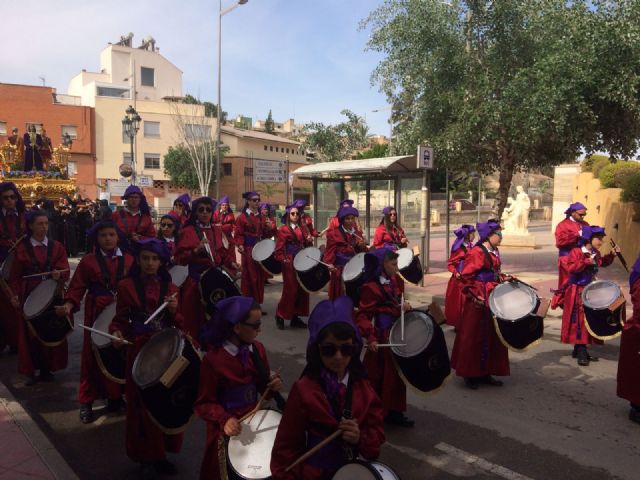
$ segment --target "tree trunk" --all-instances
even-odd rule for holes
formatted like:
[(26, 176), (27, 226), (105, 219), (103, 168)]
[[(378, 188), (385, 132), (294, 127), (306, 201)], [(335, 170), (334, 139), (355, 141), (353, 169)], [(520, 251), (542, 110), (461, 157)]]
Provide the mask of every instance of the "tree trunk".
[(501, 219), (502, 214), (507, 202), (509, 192), (515, 167), (515, 162), (512, 156), (508, 154), (501, 155), (501, 166), (499, 174), (499, 186), (492, 212), (495, 219)]

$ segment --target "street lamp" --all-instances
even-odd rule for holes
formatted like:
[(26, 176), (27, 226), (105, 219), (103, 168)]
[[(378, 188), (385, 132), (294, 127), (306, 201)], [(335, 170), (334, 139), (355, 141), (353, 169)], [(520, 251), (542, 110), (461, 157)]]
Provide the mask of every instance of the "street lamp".
[(132, 173), (131, 184), (136, 185), (136, 160), (134, 156), (134, 139), (136, 136), (140, 126), (141, 118), (133, 106), (129, 105), (125, 113), (126, 114), (122, 121), (124, 133), (130, 138), (130, 150)]
[(217, 129), (216, 152), (216, 185), (215, 189), (216, 199), (220, 199), (219, 183), (220, 185), (220, 167), (221, 157), (220, 153), (221, 139), (221, 54), (222, 50), (221, 45), (221, 27), (222, 17), (239, 6), (246, 4), (249, 0), (238, 0), (231, 6), (223, 10), (222, 7), (222, 0), (219, 0), (218, 37), (218, 72), (217, 95)]

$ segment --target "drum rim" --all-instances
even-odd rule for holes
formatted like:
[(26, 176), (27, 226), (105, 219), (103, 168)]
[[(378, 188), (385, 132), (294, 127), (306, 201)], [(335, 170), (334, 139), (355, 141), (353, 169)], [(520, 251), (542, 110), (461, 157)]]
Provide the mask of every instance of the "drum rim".
[(397, 480), (401, 480), (398, 474), (387, 464), (378, 460), (373, 460), (369, 462), (372, 465), (380, 465), (386, 468), (394, 475)]
[(139, 383), (136, 373), (137, 368), (142, 360), (142, 354), (146, 348), (150, 345), (153, 340), (161, 335), (165, 336), (170, 335), (178, 338), (178, 343), (174, 357), (169, 363), (169, 365), (180, 355), (184, 348), (185, 339), (184, 338), (177, 329), (170, 327), (161, 330), (157, 332), (145, 343), (137, 354), (132, 367), (131, 373), (132, 379), (137, 386), (143, 390), (158, 383), (164, 372), (152, 381), (147, 382), (143, 384)]
[[(111, 340), (94, 332), (90, 332), (91, 336), (91, 341), (92, 345), (99, 349), (106, 348), (111, 344)], [(114, 308), (114, 319), (116, 313), (115, 309), (117, 302), (114, 300), (107, 305), (106, 305), (100, 313), (96, 318), (93, 324), (92, 328), (97, 328), (96, 325), (100, 319), (106, 313), (109, 308)], [(98, 337), (103, 338), (107, 341), (102, 345), (98, 345), (93, 339)]]
[[(293, 265), (296, 272), (306, 273), (319, 265), (319, 263), (322, 259), (322, 253), (319, 248), (311, 246), (312, 247), (306, 247), (300, 250), (295, 256), (293, 260)], [(320, 254), (318, 259), (312, 258), (317, 261), (315, 264), (304, 270), (300, 269), (296, 267), (296, 260), (301, 253), (306, 251), (318, 251)], [(311, 261), (311, 259), (308, 260)], [(299, 257), (302, 258), (304, 257)]]
[[(431, 315), (427, 312), (421, 311), (422, 310), (413, 309), (405, 313), (405, 321), (407, 315), (412, 314), (421, 317), (423, 314), (433, 322), (432, 326), (432, 336), (429, 342), (428, 342), (417, 352), (410, 354), (404, 353), (400, 353), (400, 347), (392, 346), (394, 347), (389, 347), (394, 355), (403, 358), (412, 358), (417, 356), (423, 353), (428, 347), (433, 339), (435, 331), (435, 327), (433, 325), (435, 321)], [(391, 328), (389, 334), (390, 343), (391, 342), (392, 334), (395, 328), (400, 328), (400, 317), (398, 317)]]
[[(535, 291), (527, 285), (517, 282), (501, 282), (491, 292), (489, 296), (489, 308), (493, 316), (502, 320), (509, 322), (516, 322), (532, 314), (536, 309), (539, 298)], [(513, 287), (526, 292), (534, 301), (530, 310), (524, 315), (520, 316), (517, 318), (506, 318), (498, 314), (493, 307), (495, 303), (494, 297), (494, 293), (500, 289), (506, 288), (506, 286)]]
[[(349, 461), (342, 465), (334, 474), (334, 476), (344, 467), (351, 464), (357, 464), (365, 467), (368, 471), (372, 473), (375, 480), (382, 480), (382, 477), (378, 471), (373, 466), (373, 461), (369, 462), (364, 460), (355, 459), (350, 461)], [(376, 463), (381, 463), (380, 461)]]
[(586, 285), (583, 289), (581, 295), (581, 299), (584, 306), (592, 310), (603, 310), (607, 309), (610, 304), (602, 307), (594, 307), (590, 306), (586, 300), (586, 293), (591, 289), (593, 285), (607, 284), (615, 286), (619, 294), (613, 299), (614, 301), (622, 295), (622, 290), (618, 284), (610, 280), (595, 280)]
[[(361, 277), (364, 273), (365, 271), (365, 267), (364, 258), (366, 254), (365, 252), (360, 252), (358, 253), (357, 253), (344, 265), (342, 273), (342, 280), (345, 282), (351, 282), (355, 281)], [(346, 267), (356, 258), (362, 258), (362, 268), (359, 274), (354, 277), (350, 279), (345, 279)]]
[[(273, 239), (267, 238), (259, 241), (253, 246), (251, 254), (253, 260), (257, 262), (261, 262), (266, 260), (270, 257), (272, 256), (275, 251), (276, 242)], [(273, 245), (273, 250), (272, 250), (270, 255), (263, 259), (257, 259), (255, 255), (260, 250), (255, 248), (261, 244), (268, 244)]]
[[(23, 307), (23, 312), (26, 318), (29, 320), (33, 319), (39, 316), (46, 311), (53, 302), (56, 296), (55, 292), (57, 288), (57, 281), (50, 278), (42, 281), (31, 291), (25, 300)], [(33, 294), (40, 288), (46, 284), (51, 284), (56, 286), (53, 291), (54, 292), (50, 299), (48, 303), (41, 308), (37, 313), (33, 314), (28, 314), (24, 310), (32, 294)]]

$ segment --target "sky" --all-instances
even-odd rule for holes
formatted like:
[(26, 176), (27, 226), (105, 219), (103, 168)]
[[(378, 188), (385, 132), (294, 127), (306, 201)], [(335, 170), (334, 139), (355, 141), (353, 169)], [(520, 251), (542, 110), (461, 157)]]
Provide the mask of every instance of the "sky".
[[(389, 134), (389, 110), (385, 96), (369, 83), (371, 74), (382, 57), (378, 52), (365, 51), (369, 32), (358, 30), (359, 22), (381, 4), (383, 0), (251, 0), (222, 17), (222, 106), (232, 117), (238, 114), (264, 120), (271, 108), (275, 122), (295, 117), (296, 123), (315, 121), (333, 124), (344, 120), (339, 111), (346, 108), (365, 118), (372, 133)], [(110, 42), (116, 43), (122, 35), (133, 31), (135, 47), (149, 34), (154, 37), (162, 55), (183, 71), (183, 93), (189, 93), (203, 100), (217, 103), (217, 34), (218, 0), (22, 0), (12, 8), (2, 8), (3, 28), (0, 49), (0, 82), (7, 83), (41, 85), (43, 76), (47, 86), (55, 87), (59, 93), (66, 93), (69, 80), (83, 69), (94, 71), (99, 70), (99, 53)], [(236, 0), (222, 0), (223, 9), (234, 4)]]

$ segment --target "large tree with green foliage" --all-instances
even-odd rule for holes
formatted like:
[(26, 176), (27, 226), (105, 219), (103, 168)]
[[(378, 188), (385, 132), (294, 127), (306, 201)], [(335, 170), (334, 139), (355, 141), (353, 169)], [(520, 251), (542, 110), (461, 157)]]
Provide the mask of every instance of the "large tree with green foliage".
[(438, 163), (454, 171), (476, 170), (485, 174), (499, 172), (500, 187), (498, 192), (495, 213), (500, 214), (505, 206), (513, 173), (520, 169), (538, 169), (574, 160), (582, 146), (588, 151), (605, 150), (618, 157), (628, 157), (637, 149), (640, 126), (640, 1), (575, 0), (522, 0), (514, 1), (460, 0), (449, 3), (438, 0), (387, 0), (362, 22), (362, 27), (372, 29), (368, 48), (386, 54), (372, 76), (393, 106), (394, 154), (413, 154), (418, 143), (430, 143), (435, 149)]
[(301, 132), (303, 148), (314, 157), (316, 161), (340, 161), (350, 157), (369, 145), (368, 136), (368, 127), (365, 120), (348, 109), (343, 109), (340, 114), (347, 116), (347, 120), (335, 125), (328, 125), (318, 122), (312, 122), (305, 125)]

